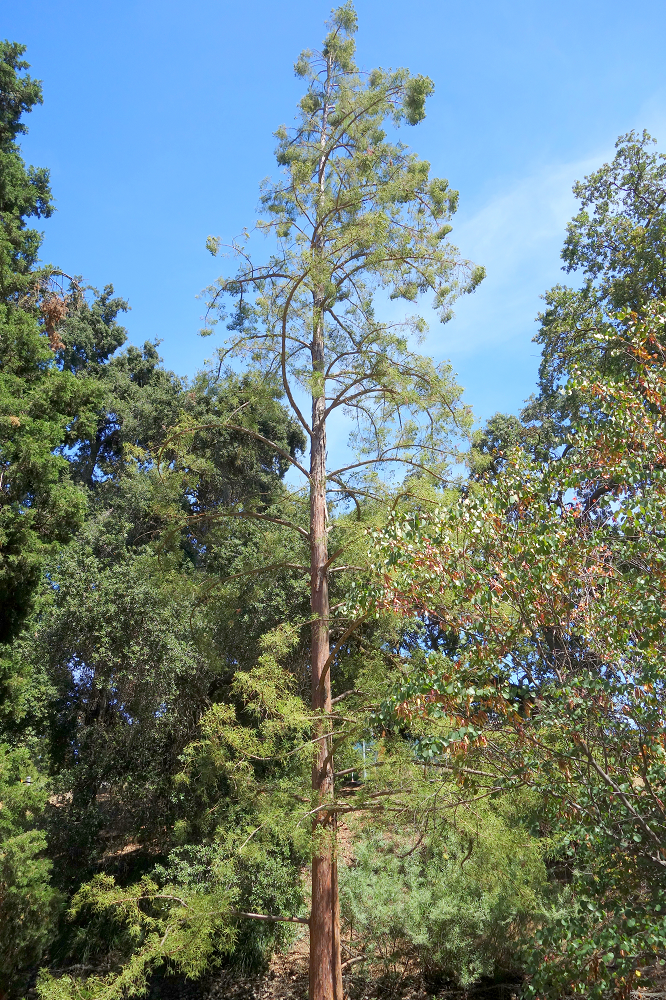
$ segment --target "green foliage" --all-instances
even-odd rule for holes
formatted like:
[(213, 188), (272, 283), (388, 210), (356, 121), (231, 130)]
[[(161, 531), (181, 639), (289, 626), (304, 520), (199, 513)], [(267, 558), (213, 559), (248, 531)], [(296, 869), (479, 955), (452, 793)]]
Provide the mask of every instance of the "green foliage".
[[(213, 892), (220, 869), (226, 872), (226, 885), (233, 891), (238, 909), (242, 911), (275, 914), (300, 913), (304, 904), (300, 869), (305, 856), (295, 853), (291, 840), (277, 829), (271, 829), (260, 843), (253, 841), (239, 854), (220, 833), (214, 842), (177, 848), (170, 853), (166, 867), (157, 866), (155, 876), (162, 884), (167, 882), (187, 888), (196, 885), (201, 892)], [(238, 917), (233, 951), (226, 958), (239, 973), (253, 975), (265, 970), (267, 962), (273, 952), (289, 945), (293, 935), (292, 926), (285, 922), (255, 921)]]
[(414, 848), (406, 838), (390, 839), (367, 835), (354, 844), (354, 861), (341, 869), (341, 909), (354, 953), (359, 951), (378, 967), (395, 973), (415, 959), (426, 973), (466, 988), (482, 979), (519, 974), (521, 942), (535, 921), (542, 919), (548, 897), (547, 875), (543, 857), (545, 844), (506, 822), (500, 814), (487, 809), (473, 815), (464, 807), (457, 811), (454, 823), (441, 822), (440, 829)]
[[(0, 644), (11, 640), (28, 612), (44, 556), (52, 543), (65, 541), (84, 519), (85, 497), (72, 483), (66, 459), (56, 451), (68, 441), (73, 422), (84, 428), (99, 401), (93, 386), (58, 369), (52, 348), (57, 344), (56, 319), (62, 301), (49, 286), (49, 273), (35, 271), (41, 235), (25, 226), (30, 216), (47, 217), (51, 212), (48, 172), (25, 167), (15, 138), (27, 130), (21, 119), (41, 98), (40, 84), (23, 75), (29, 64), (20, 59), (25, 47), (4, 41), (0, 46), (0, 483)], [(39, 327), (40, 309), (46, 332)]]
[(57, 450), (67, 439), (69, 428), (74, 419), (85, 423), (96, 400), (90, 386), (79, 382), (70, 374), (58, 370), (46, 337), (40, 331), (36, 320), (31, 313), (6, 303), (0, 303), (0, 471), (3, 487), (0, 497), (0, 642), (7, 642), (16, 632), (29, 609), (33, 592), (38, 582), (43, 559), (53, 543), (66, 541), (82, 522), (87, 499), (72, 481), (68, 461)]
[(666, 896), (663, 880), (645, 880), (622, 853), (609, 850), (598, 835), (587, 835), (578, 840), (574, 829), (569, 835), (563, 855), (571, 870), (570, 901), (567, 907), (553, 910), (541, 923), (534, 936), (535, 948), (524, 949), (525, 968), (529, 978), (525, 992), (528, 997), (559, 996), (563, 994), (599, 998), (607, 996), (611, 987), (619, 997), (625, 997), (642, 984), (646, 964), (661, 967), (666, 961)]
[[(200, 373), (191, 387), (180, 398), (180, 420), (170, 427), (156, 453), (164, 489), (165, 515), (173, 524), (186, 525), (194, 535), (207, 533), (217, 517), (252, 517), (253, 513), (261, 513), (272, 502), (285, 503), (286, 497), (281, 482), (289, 466), (306, 445), (303, 433), (287, 415), (281, 401), (283, 390), (273, 375), (264, 376), (252, 368), (241, 376), (231, 371), (221, 372), (211, 368)], [(242, 414), (242, 426), (235, 421)]]
[(614, 159), (574, 186), (574, 193), (581, 202), (581, 211), (568, 225), (562, 256), (567, 272), (581, 269), (590, 282), (594, 282), (598, 296), (614, 311), (629, 309), (641, 311), (650, 301), (666, 297), (664, 262), (666, 254), (666, 218), (663, 195), (666, 178), (666, 154), (654, 152), (655, 140), (645, 131), (620, 136), (616, 143), (617, 152)]
[(473, 488), (459, 506), (433, 515), (398, 519), (383, 536), (379, 569), (391, 608), (426, 608), (447, 629), (464, 636), (453, 660), (431, 658), (414, 669), (398, 689), (399, 714), (432, 718), (442, 730), (434, 751), (448, 751), (468, 768), (476, 758), (479, 777), (470, 784), (475, 792), (492, 782), (497, 790), (524, 785), (536, 790), (543, 821), (566, 834), (580, 905), (542, 935), (544, 952), (555, 967), (552, 983), (542, 968), (537, 977), (539, 996), (563, 986), (598, 997), (615, 981), (628, 991), (635, 971), (663, 952), (664, 841), (666, 772), (663, 741), (664, 425), (665, 399), (663, 332), (666, 321), (663, 306), (653, 305), (643, 318), (618, 316), (619, 334), (603, 338), (607, 354), (627, 358), (614, 377), (592, 382), (583, 373), (570, 389), (591, 402), (589, 416), (575, 424), (569, 450), (560, 462), (537, 466), (524, 453), (516, 452), (495, 484)]
[(26, 228), (26, 219), (32, 217), (50, 217), (52, 209), (48, 170), (24, 166), (16, 139), (28, 131), (22, 117), (42, 101), (41, 84), (24, 73), (30, 64), (20, 58), (25, 51), (25, 46), (5, 41), (0, 43), (0, 301), (16, 301), (18, 296), (29, 289), (31, 272), (36, 264), (41, 238), (38, 231)]
[(46, 855), (46, 838), (44, 832), (36, 827), (42, 818), (46, 797), (46, 791), (34, 762), (24, 748), (12, 749), (0, 743), (0, 919), (3, 931), (0, 941), (0, 978), (4, 988), (13, 994), (24, 988), (28, 977), (41, 960), (55, 933), (55, 922), (61, 900), (50, 881), (51, 864)]
[[(247, 267), (247, 250), (239, 244), (232, 247), (242, 264), (235, 277), (222, 278), (209, 290), (211, 322), (228, 318), (229, 346), (221, 355), (249, 355), (268, 372), (279, 372), (294, 415), (309, 435), (312, 429), (297, 400), (299, 390), (326, 397), (325, 418), (341, 407), (355, 417), (356, 429), (351, 438), (361, 463), (329, 475), (331, 500), (337, 488), (342, 499), (353, 496), (353, 482), (367, 470), (390, 472), (396, 462), (442, 472), (452, 452), (451, 438), (470, 421), (448, 364), (437, 365), (411, 348), (410, 338), (423, 336), (427, 325), (418, 315), (393, 324), (379, 320), (375, 302), (378, 295), (415, 302), (421, 294), (432, 293), (438, 314), (446, 321), (456, 295), (473, 290), (484, 273), (463, 260), (447, 238), (458, 197), (445, 180), (430, 177), (430, 167), (388, 133), (402, 123), (414, 125), (424, 117), (425, 100), (434, 89), (431, 81), (403, 70), (360, 73), (354, 61), (356, 16), (351, 5), (335, 10), (320, 53), (304, 52), (296, 65), (297, 74), (308, 82), (294, 129), (279, 128), (276, 156), (284, 176), (263, 186), (261, 204), (265, 216), (257, 224), (258, 231), (275, 235), (277, 251), (266, 265)], [(315, 328), (322, 335), (322, 355), (313, 361), (310, 345)], [(223, 307), (229, 297), (236, 304), (229, 317)], [(220, 242), (211, 240), (208, 247), (216, 253)], [(381, 485), (371, 476), (373, 489), (381, 491)]]
[(70, 307), (59, 331), (59, 335), (62, 345), (57, 352), (60, 367), (68, 371), (76, 372), (87, 371), (92, 375), (100, 375), (102, 367), (109, 359), (126, 341), (128, 331), (117, 322), (118, 313), (127, 311), (130, 307), (126, 301), (114, 295), (113, 285), (107, 285), (101, 293), (92, 288), (93, 298), (90, 303), (78, 286), (72, 283), (70, 290)]
[[(176, 422), (183, 402), (184, 381), (164, 369), (155, 344), (145, 342), (142, 349), (132, 346), (110, 358), (106, 363), (91, 362), (81, 366), (79, 374), (94, 382), (100, 402), (94, 421), (84, 427), (74, 426), (70, 442), (75, 451), (70, 459), (73, 475), (93, 490), (98, 490), (107, 477), (116, 477), (130, 471), (135, 461), (150, 462), (153, 453), (164, 439), (167, 422)], [(78, 321), (84, 332), (102, 342), (96, 346), (101, 355), (106, 350), (105, 337), (112, 343), (118, 333), (115, 317), (119, 299), (104, 304), (105, 293), (80, 319), (75, 313), (70, 322)], [(82, 334), (79, 341), (72, 340), (72, 350), (83, 351), (88, 349)], [(100, 303), (105, 306), (107, 323), (94, 314)], [(66, 339), (64, 355), (70, 350)], [(70, 363), (78, 363), (78, 357)]]
[(519, 442), (537, 461), (556, 456), (565, 444), (574, 424), (585, 419), (593, 400), (583, 398), (570, 386), (566, 394), (560, 391), (577, 371), (592, 380), (617, 377), (620, 372), (636, 374), (631, 355), (610, 351), (607, 346), (624, 325), (621, 316), (629, 311), (642, 312), (650, 302), (666, 297), (666, 154), (654, 151), (655, 140), (645, 131), (618, 137), (614, 159), (574, 185), (573, 190), (581, 208), (568, 225), (562, 256), (566, 273), (580, 275), (584, 283), (578, 288), (558, 284), (545, 293), (545, 309), (539, 316), (540, 328), (535, 340), (542, 346), (537, 395), (529, 399), (519, 418), (496, 414), (476, 436), (469, 461), (475, 476), (492, 475), (503, 465), (506, 453)]
[[(215, 890), (205, 893), (168, 886), (161, 887), (147, 876), (131, 887), (117, 887), (112, 877), (101, 875), (82, 887), (74, 897), (69, 913), (71, 919), (93, 923), (93, 934), (87, 944), (91, 951), (103, 941), (106, 963), (110, 970), (106, 975), (91, 975), (82, 982), (67, 974), (57, 978), (42, 970), (38, 983), (38, 994), (42, 1000), (107, 1000), (145, 993), (148, 976), (155, 969), (166, 964), (192, 978), (201, 974), (212, 958), (232, 948), (235, 934), (227, 919), (231, 894), (223, 885), (223, 874), (219, 872), (220, 882)], [(95, 958), (101, 965), (101, 957), (98, 953)]]
[[(201, 739), (189, 745), (182, 756), (183, 771), (176, 781), (184, 819), (174, 825), (174, 837), (190, 841), (170, 852), (165, 864), (156, 866), (152, 875), (128, 886), (118, 886), (110, 876), (98, 875), (75, 894), (69, 913), (68, 954), (79, 964), (107, 970), (105, 976), (94, 975), (83, 981), (66, 974), (58, 977), (42, 975), (39, 990), (43, 998), (90, 996), (109, 998), (141, 993), (151, 972), (163, 966), (196, 977), (226, 954), (247, 971), (260, 969), (272, 949), (288, 939), (288, 932), (281, 925), (237, 926), (233, 910), (285, 913), (302, 907), (300, 869), (306, 857), (307, 837), (301, 834), (300, 845), (289, 814), (293, 811), (293, 778), (304, 771), (289, 755), (282, 774), (275, 775), (281, 742), (309, 748), (299, 735), (308, 725), (300, 700), (285, 692), (291, 681), (267, 654), (257, 669), (239, 677), (234, 690), (251, 723), (240, 724), (232, 705), (216, 704), (201, 718)], [(267, 782), (277, 789), (278, 795), (266, 795)], [(82, 776), (91, 773), (84, 760), (79, 770)]]
[(235, 675), (230, 694), (237, 704), (221, 703), (214, 704), (200, 720), (200, 738), (187, 746), (182, 756), (183, 768), (177, 779), (179, 787), (190, 792), (190, 823), (204, 810), (205, 826), (199, 831), (209, 835), (216, 830), (225, 830), (230, 845), (243, 843), (261, 829), (268, 828), (269, 840), (280, 832), (303, 841), (293, 828), (294, 812), (302, 798), (304, 779), (311, 761), (312, 749), (308, 738), (311, 716), (305, 712), (302, 700), (290, 692), (294, 680), (269, 656), (264, 654), (256, 668)]
[(105, 569), (89, 553), (78, 547), (61, 562), (54, 583), (64, 578), (64, 586), (55, 593), (52, 610), (32, 644), (32, 657), (40, 657), (57, 689), (48, 709), (55, 742), (59, 789), (72, 794), (71, 803), (60, 810), (53, 838), (60, 843), (60, 857), (72, 865), (71, 876), (80, 879), (87, 852), (97, 855), (102, 847), (97, 837), (104, 826), (107, 849), (122, 843), (132, 831), (142, 831), (142, 839), (150, 839), (172, 816), (170, 777), (178, 766), (178, 754), (193, 732), (197, 712), (206, 702), (215, 664), (208, 664), (191, 635), (188, 621), (192, 606), (192, 593), (186, 579), (149, 556), (130, 557)]
[(561, 442), (569, 418), (577, 416), (582, 402), (578, 394), (571, 391), (563, 398), (557, 391), (578, 370), (592, 378), (614, 378), (623, 367), (632, 372), (632, 357), (608, 351), (606, 347), (622, 323), (619, 314), (627, 310), (642, 311), (651, 301), (666, 298), (666, 210), (665, 205), (666, 155), (653, 150), (655, 142), (645, 130), (642, 134), (631, 132), (618, 138), (615, 158), (574, 186), (574, 193), (580, 202), (580, 210), (568, 225), (562, 256), (566, 273), (580, 273), (584, 284), (578, 289), (557, 285), (544, 295), (546, 304), (536, 341), (542, 345), (538, 398), (523, 414), (525, 421), (555, 420)]
[[(241, 268), (209, 289), (210, 323), (225, 321), (231, 337), (216, 361), (190, 383), (163, 368), (155, 342), (124, 349), (123, 299), (37, 265), (41, 237), (27, 222), (51, 214), (48, 173), (25, 166), (17, 144), (25, 115), (42, 97), (17, 44), (0, 45), (0, 728), (0, 976), (17, 997), (41, 963), (42, 1000), (109, 1000), (143, 993), (156, 970), (196, 977), (222, 959), (254, 973), (291, 937), (289, 923), (248, 921), (243, 913), (300, 916), (306, 904), (305, 866), (316, 852), (350, 850), (340, 886), (350, 954), (360, 950), (373, 972), (413, 965), (466, 989), (483, 978), (527, 972), (531, 996), (628, 994), (647, 965), (666, 960), (666, 772), (663, 660), (666, 365), (664, 339), (665, 162), (646, 134), (621, 136), (614, 159), (574, 188), (582, 208), (567, 230), (564, 269), (583, 272), (583, 287), (550, 290), (538, 339), (544, 346), (538, 395), (518, 419), (497, 414), (473, 440), (469, 484), (445, 487), (471, 419), (448, 365), (436, 364), (413, 348), (427, 328), (418, 315), (395, 323), (379, 318), (389, 299), (412, 303), (429, 294), (442, 321), (483, 276), (448, 242), (459, 195), (397, 138), (396, 128), (421, 122), (433, 84), (402, 69), (361, 74), (355, 63), (356, 11), (349, 1), (334, 11), (320, 52), (303, 52), (294, 68), (306, 85), (294, 127), (276, 132), (280, 177), (263, 185), (258, 233), (270, 234), (274, 253), (262, 267), (251, 264), (245, 243), (232, 246)], [(330, 577), (331, 604), (316, 613), (333, 635), (331, 713), (308, 709), (311, 547), (326, 535), (316, 575)], [(353, 459), (324, 475), (326, 419), (339, 409), (354, 418)], [(330, 798), (311, 788), (313, 759), (329, 747)], [(305, 476), (305, 491), (291, 486), (293, 470)], [(250, 361), (241, 371), (226, 366), (233, 356)], [(312, 418), (300, 407), (303, 393), (313, 400)], [(322, 517), (313, 535), (311, 498)]]

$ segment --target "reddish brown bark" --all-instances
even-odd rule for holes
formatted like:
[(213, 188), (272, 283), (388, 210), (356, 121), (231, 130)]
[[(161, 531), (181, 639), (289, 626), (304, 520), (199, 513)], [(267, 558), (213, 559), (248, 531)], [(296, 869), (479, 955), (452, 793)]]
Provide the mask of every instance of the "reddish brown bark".
[[(312, 394), (312, 430), (310, 476), (311, 607), (313, 615), (311, 630), (311, 662), (312, 708), (318, 715), (313, 730), (315, 753), (312, 774), (312, 783), (316, 807), (331, 803), (334, 795), (330, 729), (331, 697), (330, 671), (328, 661), (330, 655), (326, 481), (326, 450), (325, 395), (323, 390)], [(339, 903), (337, 874), (335, 813), (324, 808), (315, 813), (313, 824), (312, 903), (310, 922), (310, 1000), (342, 1000)], [(318, 302), (316, 301), (312, 348), (313, 371), (323, 372), (324, 357), (323, 324)]]

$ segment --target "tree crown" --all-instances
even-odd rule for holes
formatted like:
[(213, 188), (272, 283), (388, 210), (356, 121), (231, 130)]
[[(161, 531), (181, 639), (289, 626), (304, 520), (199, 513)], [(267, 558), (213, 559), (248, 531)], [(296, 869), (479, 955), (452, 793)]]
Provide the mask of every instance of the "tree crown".
[[(421, 294), (430, 292), (441, 320), (450, 318), (453, 298), (474, 288), (484, 273), (462, 259), (448, 239), (458, 195), (444, 179), (430, 177), (430, 166), (388, 135), (388, 126), (421, 122), (433, 82), (404, 70), (360, 72), (355, 63), (356, 14), (350, 2), (334, 11), (320, 52), (304, 51), (295, 65), (297, 75), (308, 82), (294, 127), (277, 129), (277, 158), (283, 177), (263, 184), (258, 230), (274, 240), (275, 251), (267, 264), (255, 266), (243, 241), (230, 247), (241, 263), (235, 277), (220, 279), (210, 290), (211, 317), (229, 295), (236, 302), (227, 327), (232, 332), (228, 350), (221, 355), (249, 353), (256, 363), (280, 373), (289, 402), (308, 435), (313, 430), (297, 399), (298, 390), (327, 397), (326, 416), (341, 406), (356, 420), (355, 441), (365, 467), (404, 458), (418, 464), (437, 464), (443, 454), (442, 443), (453, 422), (464, 425), (468, 415), (459, 402), (460, 392), (447, 365), (437, 365), (411, 350), (410, 337), (423, 335), (428, 326), (418, 315), (390, 323), (377, 318), (377, 295), (415, 302)], [(315, 357), (314, 330), (322, 330), (323, 350)], [(220, 241), (210, 238), (208, 248), (217, 254)]]

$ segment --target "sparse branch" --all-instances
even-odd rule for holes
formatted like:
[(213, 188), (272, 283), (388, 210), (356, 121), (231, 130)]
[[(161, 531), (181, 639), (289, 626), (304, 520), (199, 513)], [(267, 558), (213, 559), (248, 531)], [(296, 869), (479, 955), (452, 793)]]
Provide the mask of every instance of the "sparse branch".
[(332, 475), (328, 475), (328, 479), (338, 484), (341, 492), (351, 498), (356, 507), (358, 521), (362, 520), (362, 510), (358, 499), (352, 490), (351, 490), (338, 478)]
[(398, 463), (415, 468), (427, 473), (440, 482), (445, 483), (449, 481), (434, 472), (431, 468), (404, 458), (398, 457), (389, 457), (383, 456), (377, 458), (358, 462), (336, 470), (328, 475), (330, 479), (345, 472), (364, 467), (386, 463)]
[(304, 565), (287, 562), (278, 562), (250, 570), (239, 572), (223, 578), (216, 582), (220, 585), (224, 584), (233, 580), (242, 578), (248, 576), (258, 575), (263, 573), (282, 568), (291, 569), (305, 573), (309, 573), (309, 567)]
[(351, 624), (345, 631), (340, 639), (332, 649), (324, 665), (320, 679), (320, 688), (323, 688), (327, 674), (330, 670), (331, 665), (339, 651), (348, 637), (368, 618), (368, 612)]
[(305, 476), (308, 481), (310, 480), (310, 475), (304, 467), (286, 451), (262, 435), (241, 425), (227, 424), (228, 427), (239, 432), (245, 433), (257, 440), (272, 448), (279, 454), (293, 465)]
[(281, 518), (278, 518), (252, 511), (217, 511), (205, 514), (195, 515), (187, 519), (190, 522), (201, 521), (218, 518), (229, 517), (234, 517), (261, 520), (290, 528), (298, 533), (309, 541), (310, 536), (308, 532), (300, 526)]
[(282, 334), (281, 359), (281, 367), (283, 387), (291, 406), (299, 421), (308, 434), (312, 439), (312, 429), (309, 424), (305, 419), (293, 395), (289, 381), (287, 369), (286, 354), (287, 328), (290, 306), (295, 293), (308, 275), (302, 273), (293, 284), (282, 311), (282, 320), (281, 324)]
[(309, 926), (310, 920), (305, 917), (280, 916), (274, 915), (260, 914), (235, 910), (231, 910), (229, 915), (239, 918), (244, 918), (268, 922), (290, 922)]
[[(354, 695), (361, 695), (364, 693), (356, 689), (351, 689), (332, 699), (331, 704), (333, 705), (338, 703)], [(350, 772), (348, 771), (344, 772), (339, 772), (334, 775), (334, 777), (338, 777), (342, 774)], [(351, 770), (356, 770), (352, 768)]]

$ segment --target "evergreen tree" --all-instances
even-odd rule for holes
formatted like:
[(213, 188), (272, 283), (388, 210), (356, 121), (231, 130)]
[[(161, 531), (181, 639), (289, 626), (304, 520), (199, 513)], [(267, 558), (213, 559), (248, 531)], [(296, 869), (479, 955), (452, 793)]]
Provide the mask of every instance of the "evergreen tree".
[[(308, 468), (291, 456), (290, 462), (304, 478), (309, 499), (308, 526), (291, 525), (309, 547), (310, 600), (312, 617), (310, 655), (311, 705), (316, 717), (312, 738), (317, 751), (312, 773), (313, 815), (312, 911), (310, 921), (310, 1000), (342, 1000), (336, 849), (331, 670), (340, 641), (331, 649), (332, 618), (328, 580), (342, 552), (328, 553), (329, 506), (340, 499), (385, 496), (377, 476), (397, 464), (412, 472), (443, 478), (451, 452), (450, 433), (465, 426), (468, 417), (448, 365), (437, 365), (411, 348), (411, 339), (423, 333), (426, 325), (418, 316), (395, 324), (378, 319), (377, 300), (383, 295), (415, 303), (421, 293), (432, 293), (439, 316), (446, 321), (455, 295), (475, 288), (483, 273), (462, 260), (448, 238), (458, 197), (445, 180), (430, 177), (430, 167), (389, 136), (387, 129), (405, 123), (413, 126), (423, 119), (425, 101), (434, 88), (430, 80), (404, 70), (361, 73), (354, 62), (356, 17), (351, 1), (334, 11), (321, 52), (304, 51), (295, 66), (296, 75), (308, 82), (295, 129), (279, 128), (277, 157), (284, 179), (264, 186), (261, 203), (267, 217), (258, 223), (259, 231), (274, 235), (277, 251), (266, 265), (255, 266), (242, 246), (234, 246), (241, 262), (239, 271), (211, 290), (211, 309), (220, 309), (227, 296), (236, 300), (227, 355), (250, 355), (268, 372), (278, 373), (290, 407), (310, 443)], [(339, 409), (354, 416), (357, 453), (343, 468), (327, 468), (327, 423)], [(258, 432), (239, 417), (238, 428), (253, 436)], [(253, 515), (275, 523), (275, 517), (255, 511)], [(210, 239), (209, 248), (216, 253), (220, 242)], [(303, 395), (310, 399), (310, 413), (302, 403)]]
[(25, 166), (16, 139), (27, 130), (21, 118), (41, 101), (41, 85), (25, 74), (28, 64), (20, 58), (25, 47), (4, 41), (0, 47), (0, 642), (7, 642), (16, 632), (29, 609), (43, 557), (50, 544), (66, 540), (82, 521), (86, 499), (70, 478), (68, 461), (56, 449), (66, 443), (74, 422), (83, 427), (91, 419), (98, 402), (94, 386), (58, 368), (53, 350), (57, 345), (57, 325), (63, 314), (64, 303), (50, 285), (51, 270), (36, 268), (41, 234), (27, 226), (27, 219), (48, 217), (52, 210), (47, 171)]
[(25, 166), (16, 138), (28, 132), (22, 117), (42, 101), (41, 84), (25, 73), (30, 64), (20, 58), (25, 51), (25, 46), (5, 41), (0, 44), (0, 295), (2, 299), (17, 302), (20, 295), (28, 293), (33, 281), (32, 274), (36, 264), (42, 235), (36, 230), (27, 228), (27, 220), (31, 218), (48, 218), (53, 212), (48, 170)]

